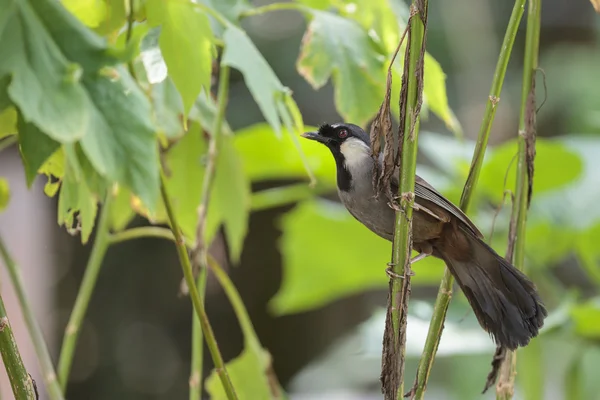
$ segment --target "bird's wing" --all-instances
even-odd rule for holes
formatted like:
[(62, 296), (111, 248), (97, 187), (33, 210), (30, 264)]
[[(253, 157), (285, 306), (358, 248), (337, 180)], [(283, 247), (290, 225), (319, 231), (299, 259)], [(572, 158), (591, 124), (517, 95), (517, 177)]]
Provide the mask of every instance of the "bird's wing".
[[(471, 220), (466, 215), (462, 210), (453, 204), (422, 178), (416, 175), (415, 180), (415, 193), (417, 204), (419, 198), (427, 200), (449, 212), (453, 216), (457, 218), (466, 225), (466, 227), (472, 231), (477, 237), (483, 238), (483, 235)], [(392, 191), (393, 193), (397, 193), (398, 189), (398, 169), (397, 167), (391, 179)]]

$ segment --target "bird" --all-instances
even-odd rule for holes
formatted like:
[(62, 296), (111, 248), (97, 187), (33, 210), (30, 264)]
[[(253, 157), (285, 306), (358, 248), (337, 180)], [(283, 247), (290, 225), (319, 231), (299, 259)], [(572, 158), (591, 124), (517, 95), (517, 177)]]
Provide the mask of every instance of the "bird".
[[(410, 260), (412, 264), (430, 255), (444, 261), (467, 299), (480, 325), (492, 338), (497, 345), (513, 350), (527, 345), (533, 337), (537, 336), (546, 316), (547, 312), (534, 283), (522, 272), (498, 254), (485, 242), (482, 234), (464, 212), (441, 194), (422, 178), (416, 175), (415, 182), (412, 233), (413, 247), (419, 254)], [(334, 157), (336, 165), (337, 191), (342, 203), (353, 217), (377, 235), (389, 241), (393, 241), (395, 221), (395, 211), (385, 196), (377, 196), (373, 183), (375, 161), (372, 155), (369, 135), (359, 126), (349, 123), (326, 124), (320, 126), (317, 131), (305, 132), (300, 136), (326, 146)], [(398, 193), (398, 174), (395, 173), (390, 183), (391, 193)], [(378, 160), (380, 169), (382, 165), (382, 155)]]

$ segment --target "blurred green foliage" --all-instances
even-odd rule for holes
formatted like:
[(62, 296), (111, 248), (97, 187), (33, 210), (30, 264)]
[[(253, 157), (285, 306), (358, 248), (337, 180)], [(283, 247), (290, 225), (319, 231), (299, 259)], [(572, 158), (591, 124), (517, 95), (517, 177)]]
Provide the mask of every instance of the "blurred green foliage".
[[(52, 198), (59, 189), (58, 218), (71, 232), (80, 231), (83, 244), (91, 236), (99, 202), (106, 196), (114, 196), (110, 227), (115, 232), (125, 230), (137, 213), (155, 224), (167, 221), (159, 190), (159, 162), (163, 162), (167, 175), (167, 186), (185, 237), (195, 242), (202, 182), (207, 158), (207, 141), (214, 125), (213, 74), (215, 60), (239, 71), (266, 121), (232, 131), (225, 122), (207, 224), (208, 239), (214, 238), (223, 226), (231, 260), (237, 263), (243, 250), (254, 199), (265, 193), (250, 192), (253, 183), (293, 180), (305, 185), (314, 180), (319, 188), (307, 200), (305, 191), (294, 191), (278, 204), (299, 203), (281, 218), (282, 237), (279, 244), (284, 266), (281, 290), (270, 300), (271, 311), (281, 315), (316, 309), (344, 297), (388, 285), (384, 270), (392, 247), (360, 225), (339, 204), (316, 197), (335, 192), (335, 165), (326, 148), (298, 139), (298, 134), (316, 127), (306, 127), (290, 90), (283, 84), (241, 25), (240, 20), (279, 9), (295, 8), (305, 16), (307, 26), (296, 63), (297, 72), (316, 90), (332, 80), (337, 111), (344, 119), (364, 126), (376, 113), (383, 98), (387, 68), (406, 24), (407, 8), (401, 0), (320, 1), (304, 0), (264, 9), (240, 0), (188, 2), (184, 1), (136, 1), (131, 11), (120, 1), (28, 1), (0, 0), (0, 9), (10, 11), (0, 19), (0, 59), (8, 61), (0, 63), (0, 140), (16, 133), (29, 186), (38, 173), (49, 178), (44, 192)], [(584, 372), (599, 359), (600, 313), (599, 299), (582, 296), (557, 278), (555, 269), (573, 255), (577, 261), (568, 267), (590, 282), (596, 297), (600, 287), (600, 206), (600, 121), (597, 78), (598, 52), (560, 47), (542, 58), (550, 93), (542, 113), (565, 108), (569, 116), (561, 137), (538, 138), (533, 198), (527, 230), (527, 264), (551, 311), (544, 334), (521, 353), (520, 381), (528, 399), (542, 398), (546, 377), (541, 366), (553, 340), (570, 341), (582, 357), (573, 357), (562, 376), (569, 399), (590, 398), (594, 377)], [(463, 129), (448, 104), (444, 71), (430, 53), (425, 54), (425, 107), (459, 137), (423, 131), (419, 145), (423, 159), (418, 172), (452, 200), (458, 201), (475, 143), (459, 138)], [(491, 243), (502, 254), (506, 246), (510, 192), (514, 186), (516, 138), (488, 150), (474, 201), (473, 218), (487, 235), (495, 228)], [(261, 347), (254, 331), (245, 331), (245, 350), (227, 366), (241, 398), (269, 398), (263, 377), (271, 356)], [(444, 264), (431, 258), (419, 262), (413, 285), (435, 286), (442, 274)], [(393, 68), (393, 103), (397, 103), (402, 66), (402, 51)], [(215, 399), (225, 396), (215, 374), (207, 380), (207, 389)], [(9, 202), (8, 184), (0, 177), (0, 210)], [(127, 12), (133, 12), (132, 25), (128, 27)]]

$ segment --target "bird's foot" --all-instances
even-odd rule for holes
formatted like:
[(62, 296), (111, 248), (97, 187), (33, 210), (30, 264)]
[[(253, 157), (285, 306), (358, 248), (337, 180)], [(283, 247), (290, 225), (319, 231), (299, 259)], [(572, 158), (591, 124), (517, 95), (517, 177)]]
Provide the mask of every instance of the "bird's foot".
[[(404, 275), (397, 274), (397, 273), (393, 271), (393, 268), (397, 265), (396, 264), (391, 262), (387, 263), (386, 273), (390, 279), (404, 279)], [(414, 276), (416, 274), (411, 270), (413, 269), (409, 269), (406, 275), (410, 276)]]

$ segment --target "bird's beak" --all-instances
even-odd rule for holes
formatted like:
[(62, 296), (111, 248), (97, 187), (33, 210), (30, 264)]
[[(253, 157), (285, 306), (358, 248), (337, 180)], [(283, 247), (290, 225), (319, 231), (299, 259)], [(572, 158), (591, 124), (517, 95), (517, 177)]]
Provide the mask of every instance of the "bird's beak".
[(329, 139), (320, 135), (318, 132), (306, 132), (300, 135), (300, 136), (307, 139), (316, 141), (321, 143), (326, 144), (328, 143)]

